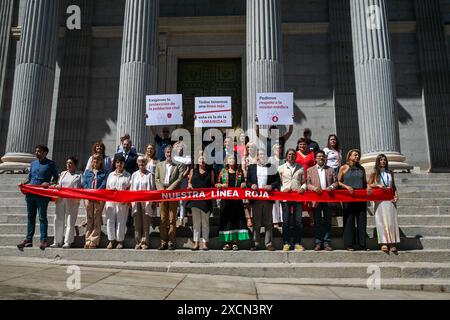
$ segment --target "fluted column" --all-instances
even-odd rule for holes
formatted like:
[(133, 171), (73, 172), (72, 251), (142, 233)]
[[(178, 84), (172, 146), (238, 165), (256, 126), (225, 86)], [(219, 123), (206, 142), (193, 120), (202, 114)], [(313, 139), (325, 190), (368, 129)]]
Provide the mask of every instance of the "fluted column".
[(2, 99), (4, 88), (4, 82), (8, 59), (9, 43), (10, 38), (12, 17), (13, 7), (13, 0), (5, 0), (0, 2), (0, 114), (1, 116), (2, 104)]
[(347, 151), (353, 148), (360, 148), (360, 143), (358, 123), (358, 118), (354, 66), (352, 49), (351, 22), (349, 18), (350, 14), (350, 4), (348, 0), (328, 0), (330, 23), (331, 65), (332, 71), (334, 106), (336, 125), (336, 130), (344, 156), (346, 155)]
[(6, 148), (6, 155), (1, 159), (5, 162), (0, 165), (0, 170), (22, 170), (28, 168), (30, 161), (35, 158), (31, 154), (34, 150), (35, 145), (43, 143), (47, 144), (53, 92), (58, 34), (59, 10), (60, 1), (48, 0), (29, 0), (26, 4), (24, 21), (21, 34), (20, 45), (14, 79), (13, 93), (11, 111)]
[(450, 127), (449, 123), (450, 115), (450, 70), (447, 49), (447, 41), (441, 13), (439, 0), (415, 0), (414, 2), (417, 20), (417, 26), (418, 48), (420, 62), (422, 83), (423, 87), (423, 100), (425, 109), (430, 157), (430, 170), (435, 172), (446, 171), (450, 171)]
[(398, 117), (396, 107), (396, 94), (395, 89), (394, 66), (391, 55), (390, 35), (385, 0), (351, 0), (350, 4), (356, 88), (358, 109), (358, 118), (362, 156), (361, 163), (367, 168), (373, 167), (376, 156), (381, 153), (385, 153), (390, 161), (390, 167), (399, 169), (408, 167), (404, 164), (405, 157), (400, 152)]
[(126, 133), (130, 134), (133, 143), (139, 152), (144, 152), (145, 145), (149, 142), (149, 131), (145, 124), (145, 96), (157, 92), (158, 37), (159, 33), (158, 25), (159, 13), (159, 0), (126, 0), (125, 16), (123, 36), (118, 111), (117, 130), (117, 141), (119, 141), (120, 136)]
[[(281, 7), (280, 0), (247, 0), (246, 15), (246, 40), (247, 62), (247, 128), (250, 133), (255, 129), (256, 101), (256, 93), (261, 92), (282, 92), (284, 88), (282, 53)], [(254, 135), (250, 134), (249, 139), (254, 140)]]

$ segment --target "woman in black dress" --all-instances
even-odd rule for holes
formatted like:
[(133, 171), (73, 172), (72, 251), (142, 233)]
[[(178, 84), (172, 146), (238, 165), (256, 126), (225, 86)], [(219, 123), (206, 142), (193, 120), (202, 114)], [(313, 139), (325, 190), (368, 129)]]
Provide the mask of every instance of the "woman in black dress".
[[(236, 242), (250, 239), (247, 227), (250, 222), (251, 225), (251, 219), (245, 217), (243, 200), (221, 200), (220, 211), (220, 222), (219, 239), (225, 243), (223, 250), (229, 250), (231, 249), (235, 251), (239, 250)], [(223, 168), (219, 174), (218, 181), (216, 188), (237, 187), (245, 188), (246, 184), (245, 184), (243, 172), (239, 165), (237, 165), (234, 155), (227, 158), (227, 163), (224, 169)]]
[[(212, 210), (212, 200), (197, 200), (195, 201), (188, 201), (186, 204), (186, 208), (190, 208), (192, 212), (193, 226), (193, 234), (194, 246), (192, 250), (199, 250), (200, 235), (202, 240), (202, 250), (208, 250), (209, 232), (209, 217)], [(198, 159), (198, 164), (189, 172), (188, 189), (203, 188), (210, 188), (214, 187), (214, 174), (213, 170), (207, 168), (204, 157), (200, 156)]]

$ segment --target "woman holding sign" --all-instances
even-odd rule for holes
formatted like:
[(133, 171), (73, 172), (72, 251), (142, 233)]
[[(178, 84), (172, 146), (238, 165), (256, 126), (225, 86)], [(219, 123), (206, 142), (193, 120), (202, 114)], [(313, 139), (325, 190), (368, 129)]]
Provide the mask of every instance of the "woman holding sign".
[(399, 225), (398, 227), (397, 210), (395, 205), (398, 200), (398, 194), (395, 185), (393, 172), (388, 169), (388, 158), (383, 154), (377, 155), (375, 166), (369, 177), (369, 185), (374, 188), (380, 188), (384, 190), (387, 188), (392, 188), (395, 194), (393, 201), (383, 201), (374, 203), (375, 213), (375, 221), (377, 232), (378, 242), (381, 246), (381, 250), (386, 253), (391, 252), (397, 255), (396, 243), (400, 243)]
[[(247, 227), (251, 227), (251, 218), (249, 217), (245, 218), (244, 205), (242, 200), (222, 200), (220, 210), (220, 222), (219, 239), (225, 243), (223, 250), (239, 250), (237, 243), (240, 241), (250, 239)], [(234, 156), (228, 156), (226, 167), (220, 172), (216, 186), (217, 188), (236, 187), (246, 188), (244, 175)]]

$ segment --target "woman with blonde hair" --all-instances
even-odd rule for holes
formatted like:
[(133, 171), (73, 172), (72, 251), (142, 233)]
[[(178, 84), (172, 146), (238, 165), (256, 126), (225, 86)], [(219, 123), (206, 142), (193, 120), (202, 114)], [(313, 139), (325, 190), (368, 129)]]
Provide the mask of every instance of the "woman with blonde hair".
[[(86, 215), (87, 221), (85, 236), (85, 242), (84, 249), (93, 249), (97, 248), (100, 242), (102, 221), (102, 214), (105, 204), (103, 201), (89, 200), (85, 200)], [(91, 158), (92, 158), (91, 164), (92, 168), (85, 171), (83, 179), (83, 189), (105, 189), (106, 185), (107, 177), (104, 167), (104, 159), (102, 154), (95, 153)]]
[[(361, 202), (352, 202), (344, 203), (344, 245), (348, 251), (353, 251), (356, 249), (363, 250), (367, 250), (366, 244), (367, 212), (367, 201)], [(367, 189), (367, 193), (371, 195), (371, 187), (367, 185), (366, 174), (364, 169), (360, 164), (361, 152), (357, 149), (353, 149), (348, 152), (346, 159), (346, 163), (340, 168), (338, 176), (338, 183), (340, 187), (348, 190), (350, 194), (353, 194), (355, 189)], [(356, 230), (355, 227), (355, 221), (356, 223)]]

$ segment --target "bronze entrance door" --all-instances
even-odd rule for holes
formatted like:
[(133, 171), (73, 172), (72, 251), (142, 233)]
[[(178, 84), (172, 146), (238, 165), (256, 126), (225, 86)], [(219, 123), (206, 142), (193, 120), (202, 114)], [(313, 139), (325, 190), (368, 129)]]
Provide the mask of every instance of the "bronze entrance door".
[(242, 102), (241, 59), (187, 59), (178, 61), (178, 93), (183, 94), (183, 128), (188, 129), (192, 136), (194, 129), (195, 97), (222, 96), (231, 96), (232, 106), (232, 118), (233, 128), (240, 127), (241, 123), (242, 107)]

